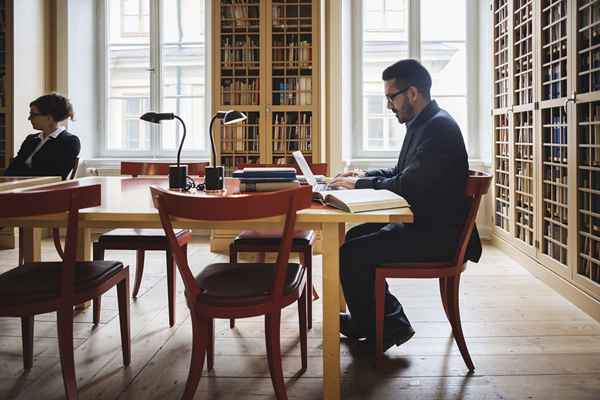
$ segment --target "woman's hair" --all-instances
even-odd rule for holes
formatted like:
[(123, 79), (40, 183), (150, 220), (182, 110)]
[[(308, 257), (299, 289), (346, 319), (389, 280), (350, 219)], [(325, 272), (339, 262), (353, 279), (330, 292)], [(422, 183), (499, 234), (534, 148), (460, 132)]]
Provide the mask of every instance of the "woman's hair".
[(43, 115), (51, 115), (56, 122), (60, 122), (68, 118), (73, 119), (74, 115), (73, 107), (69, 99), (57, 93), (52, 93), (39, 97), (30, 103), (30, 106), (34, 106), (38, 108), (39, 112)]

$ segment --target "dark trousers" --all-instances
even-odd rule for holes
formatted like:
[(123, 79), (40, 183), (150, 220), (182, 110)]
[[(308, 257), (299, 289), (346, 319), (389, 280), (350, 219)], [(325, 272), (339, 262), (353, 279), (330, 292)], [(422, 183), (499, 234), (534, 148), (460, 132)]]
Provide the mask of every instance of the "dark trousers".
[[(374, 337), (375, 327), (375, 309), (374, 286), (376, 266), (386, 263), (401, 262), (425, 262), (450, 260), (454, 255), (458, 238), (458, 229), (424, 230), (401, 224), (383, 224), (369, 223), (354, 227), (347, 232), (345, 241), (340, 250), (340, 271), (343, 290), (354, 325), (363, 335), (369, 338)], [(386, 282), (384, 334), (389, 335), (410, 324), (399, 301), (390, 292)]]

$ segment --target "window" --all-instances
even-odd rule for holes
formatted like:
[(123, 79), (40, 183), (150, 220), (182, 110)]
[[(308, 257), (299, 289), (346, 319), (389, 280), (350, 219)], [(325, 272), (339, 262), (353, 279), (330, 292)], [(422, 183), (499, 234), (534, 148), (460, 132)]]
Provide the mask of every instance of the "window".
[(176, 121), (165, 121), (157, 125), (142, 121), (138, 118), (145, 112), (152, 110), (175, 113), (185, 121), (188, 133), (183, 150), (187, 155), (203, 156), (207, 154), (206, 136), (207, 132), (206, 66), (207, 61), (205, 12), (205, 2), (197, 0), (104, 0), (105, 29), (103, 39), (104, 78), (102, 82), (104, 96), (101, 113), (104, 125), (100, 156), (173, 157), (183, 134), (182, 126)]
[(352, 21), (354, 42), (353, 53), (354, 99), (352, 116), (354, 125), (352, 157), (357, 158), (396, 158), (402, 145), (405, 134), (405, 125), (398, 123), (395, 117), (387, 108), (381, 75), (386, 67), (403, 58), (418, 58), (432, 75), (432, 97), (457, 120), (466, 140), (468, 132), (467, 103), (467, 0), (444, 2), (429, 0), (352, 0)]

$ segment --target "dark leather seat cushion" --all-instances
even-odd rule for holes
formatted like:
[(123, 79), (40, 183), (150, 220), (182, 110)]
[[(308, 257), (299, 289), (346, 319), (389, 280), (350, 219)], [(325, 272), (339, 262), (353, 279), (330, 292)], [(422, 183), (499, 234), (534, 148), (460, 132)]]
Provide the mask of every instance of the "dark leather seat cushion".
[[(101, 242), (122, 241), (143, 239), (152, 240), (166, 240), (166, 236), (163, 229), (137, 229), (121, 228), (112, 230), (100, 236), (99, 241)], [(190, 233), (189, 229), (175, 229), (175, 237), (179, 237)]]
[[(27, 263), (6, 272), (0, 275), (0, 298), (14, 299), (18, 302), (22, 300), (35, 301), (56, 297), (60, 295), (61, 276), (63, 266), (62, 262), (38, 262), (34, 263)], [(123, 263), (116, 261), (94, 261), (92, 262), (77, 262), (75, 269), (75, 292), (91, 288), (110, 278), (123, 269)]]
[[(259, 263), (243, 263), (239, 264), (223, 263), (215, 263), (205, 267), (195, 278), (198, 285), (202, 290), (205, 301), (212, 304), (230, 304), (235, 303), (250, 304), (264, 302), (270, 296), (275, 275), (275, 264)], [(284, 295), (299, 287), (304, 275), (304, 268), (296, 263), (288, 263), (287, 274), (284, 286)]]
[[(235, 239), (235, 245), (254, 245), (277, 246), (279, 245), (282, 237), (282, 231), (266, 231), (244, 230)], [(293, 246), (304, 246), (311, 245), (315, 239), (315, 232), (312, 230), (302, 230), (294, 232)]]

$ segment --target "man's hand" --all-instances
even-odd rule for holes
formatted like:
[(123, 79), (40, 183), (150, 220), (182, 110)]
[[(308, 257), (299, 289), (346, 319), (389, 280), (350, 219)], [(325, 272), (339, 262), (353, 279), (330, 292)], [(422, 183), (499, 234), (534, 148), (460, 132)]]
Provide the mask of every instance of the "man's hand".
[(337, 177), (330, 182), (328, 186), (335, 186), (342, 187), (348, 189), (354, 189), (356, 185), (356, 183), (359, 178), (357, 177), (351, 177), (345, 176), (347, 177)]

